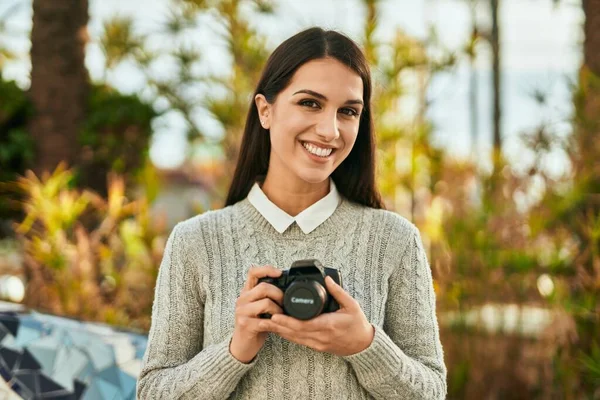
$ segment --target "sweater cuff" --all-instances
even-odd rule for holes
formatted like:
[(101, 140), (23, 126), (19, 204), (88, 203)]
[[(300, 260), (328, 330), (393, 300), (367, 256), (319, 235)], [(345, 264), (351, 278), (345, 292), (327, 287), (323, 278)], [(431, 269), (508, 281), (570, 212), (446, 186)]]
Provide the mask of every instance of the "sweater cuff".
[(404, 357), (408, 357), (402, 351), (383, 330), (383, 329), (373, 324), (375, 331), (373, 340), (369, 347), (358, 353), (341, 357), (351, 364), (360, 382), (363, 382), (375, 385), (385, 380), (389, 377), (397, 375), (401, 372), (401, 367), (404, 363)]
[(230, 353), (229, 348), (230, 342), (233, 334), (229, 334), (226, 339), (214, 345), (207, 348), (209, 354), (197, 356), (200, 364), (195, 369), (199, 372), (198, 376), (209, 376), (208, 382), (214, 382), (219, 390), (223, 389), (233, 391), (241, 379), (257, 362), (257, 357), (247, 364), (242, 362), (237, 359)]

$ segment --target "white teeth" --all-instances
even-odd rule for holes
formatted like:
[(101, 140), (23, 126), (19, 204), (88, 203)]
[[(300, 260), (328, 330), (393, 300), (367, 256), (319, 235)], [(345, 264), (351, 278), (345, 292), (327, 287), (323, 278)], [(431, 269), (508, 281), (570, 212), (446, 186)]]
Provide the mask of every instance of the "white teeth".
[(324, 149), (320, 148), (308, 143), (303, 143), (303, 146), (310, 152), (321, 157), (326, 157), (330, 155), (333, 150), (334, 149)]

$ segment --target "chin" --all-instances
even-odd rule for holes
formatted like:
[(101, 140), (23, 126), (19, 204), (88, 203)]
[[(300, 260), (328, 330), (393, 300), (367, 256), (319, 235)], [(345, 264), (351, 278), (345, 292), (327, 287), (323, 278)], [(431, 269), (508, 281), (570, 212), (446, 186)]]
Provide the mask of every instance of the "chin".
[(316, 184), (321, 183), (329, 179), (331, 173), (324, 171), (313, 171), (311, 172), (301, 172), (297, 174), (298, 177), (306, 182), (313, 184)]

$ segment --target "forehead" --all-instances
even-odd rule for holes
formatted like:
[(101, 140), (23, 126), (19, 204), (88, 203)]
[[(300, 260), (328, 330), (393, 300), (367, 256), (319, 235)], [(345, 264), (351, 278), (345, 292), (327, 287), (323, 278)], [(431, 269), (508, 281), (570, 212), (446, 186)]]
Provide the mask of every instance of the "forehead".
[(331, 100), (338, 100), (344, 102), (350, 99), (362, 99), (363, 95), (363, 85), (362, 78), (354, 71), (342, 63), (334, 59), (328, 58), (324, 59), (312, 60), (302, 65), (294, 74), (286, 91), (292, 94), (301, 89), (308, 89), (322, 94)]

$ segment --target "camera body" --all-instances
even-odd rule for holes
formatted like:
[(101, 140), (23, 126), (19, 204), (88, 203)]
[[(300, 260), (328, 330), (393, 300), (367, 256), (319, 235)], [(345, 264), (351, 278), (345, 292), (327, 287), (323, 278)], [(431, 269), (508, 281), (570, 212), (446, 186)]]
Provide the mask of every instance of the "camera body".
[[(339, 305), (335, 299), (327, 292), (325, 281), (326, 276), (330, 276), (338, 285), (342, 286), (342, 278), (340, 273), (337, 269), (324, 267), (318, 259), (304, 259), (295, 261), (288, 270), (283, 270), (281, 276), (278, 278), (267, 277), (258, 279), (258, 283), (265, 282), (275, 285), (284, 292), (284, 299), (283, 306), (284, 314), (303, 320), (309, 320), (323, 313), (330, 312), (334, 312), (339, 309)], [(259, 318), (270, 318), (271, 314), (261, 314)]]

